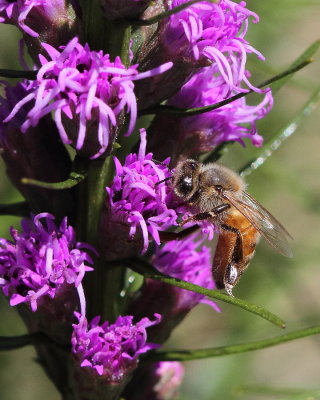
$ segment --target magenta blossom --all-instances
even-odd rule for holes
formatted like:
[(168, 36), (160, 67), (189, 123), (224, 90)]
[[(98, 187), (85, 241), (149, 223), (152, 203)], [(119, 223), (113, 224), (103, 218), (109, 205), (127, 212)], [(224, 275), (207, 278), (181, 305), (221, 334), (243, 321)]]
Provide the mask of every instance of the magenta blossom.
[[(116, 169), (115, 177), (111, 186), (106, 188), (107, 193), (106, 212), (102, 221), (102, 229), (106, 229), (106, 234), (109, 239), (107, 244), (111, 247), (109, 250), (115, 253), (117, 244), (120, 240), (116, 238), (117, 233), (122, 234), (119, 230), (122, 226), (126, 226), (124, 234), (126, 240), (133, 240), (138, 237), (142, 236), (137, 243), (137, 252), (145, 253), (148, 247), (150, 236), (159, 245), (160, 241), (159, 231), (163, 231), (177, 224), (178, 215), (174, 209), (169, 207), (168, 205), (172, 199), (172, 190), (164, 184), (157, 184), (165, 178), (171, 177), (171, 173), (168, 167), (169, 159), (158, 165), (152, 158), (152, 153), (146, 154), (146, 134), (145, 130), (141, 130), (141, 140), (139, 154), (129, 154), (122, 166), (117, 158), (114, 158)], [(124, 256), (124, 246), (120, 243), (119, 254)]]
[(153, 70), (138, 74), (137, 64), (126, 68), (118, 56), (113, 63), (108, 55), (100, 51), (91, 51), (88, 45), (82, 46), (75, 37), (66, 46), (62, 46), (60, 52), (45, 42), (42, 45), (50, 57), (39, 56), (41, 67), (37, 74), (37, 79), (33, 83), (33, 89), (31, 93), (17, 103), (4, 122), (10, 121), (25, 103), (32, 102), (32, 107), (21, 127), (22, 132), (26, 132), (29, 127), (36, 126), (42, 117), (54, 111), (54, 119), (63, 142), (67, 144), (72, 143), (77, 150), (82, 150), (84, 154), (96, 158), (110, 148), (117, 133), (118, 116), (124, 112), (129, 115), (129, 126), (126, 134), (130, 135), (135, 125), (137, 116), (137, 103), (134, 91), (134, 80), (147, 78), (165, 71), (171, 67), (173, 63), (167, 63)]
[(5, 295), (10, 297), (10, 305), (14, 306), (21, 303), (29, 303), (32, 311), (36, 311), (41, 302), (45, 298), (54, 299), (58, 291), (71, 285), (77, 288), (81, 286), (81, 282), (86, 272), (93, 269), (86, 264), (92, 264), (92, 260), (85, 248), (93, 250), (90, 246), (76, 241), (74, 229), (68, 225), (65, 217), (58, 228), (54, 222), (54, 217), (47, 213), (41, 213), (30, 219), (23, 219), (21, 223), (22, 229), (20, 234), (16, 229), (11, 228), (12, 241), (0, 238), (0, 285)]
[[(183, 118), (174, 118), (160, 115), (156, 117), (150, 130), (151, 135), (150, 150), (155, 151), (156, 155), (161, 157), (163, 152), (169, 153), (162, 143), (170, 144), (170, 154), (174, 160), (196, 157), (201, 153), (210, 151), (222, 142), (231, 141), (236, 141), (244, 146), (244, 139), (248, 138), (256, 146), (262, 146), (263, 139), (257, 132), (256, 122), (267, 114), (272, 109), (273, 99), (271, 89), (264, 94), (261, 102), (256, 105), (248, 105), (245, 96), (219, 108), (205, 113)], [(240, 92), (234, 91), (230, 92), (228, 86), (222, 76), (218, 74), (217, 66), (213, 66), (202, 69), (189, 80), (174, 97), (169, 100), (167, 104), (184, 108), (193, 108), (209, 106), (222, 101)], [(163, 141), (163, 135), (167, 136), (167, 140)]]
[(137, 366), (139, 356), (148, 351), (160, 346), (147, 342), (147, 336), (146, 329), (159, 323), (162, 317), (158, 314), (154, 314), (155, 320), (152, 321), (148, 318), (143, 318), (138, 322), (134, 324), (132, 316), (119, 316), (114, 324), (110, 324), (106, 321), (101, 326), (99, 323), (101, 317), (95, 317), (89, 324), (80, 314), (75, 313), (79, 320), (78, 324), (74, 325), (74, 330), (71, 341), (72, 345), (72, 350), (79, 365), (90, 370), (95, 372), (98, 376), (102, 376), (110, 383), (118, 383), (125, 379)]
[[(230, 0), (221, 0), (216, 3), (204, 2), (197, 3), (170, 17), (170, 21), (165, 26), (163, 36), (163, 40), (168, 52), (176, 57), (179, 55), (190, 62), (197, 62), (208, 65), (208, 61), (216, 65), (222, 77), (228, 85), (230, 89), (236, 88), (243, 91), (239, 86), (239, 82), (243, 82), (253, 89), (259, 91), (259, 89), (253, 87), (248, 80), (245, 69), (246, 59), (248, 53), (254, 53), (261, 59), (265, 58), (249, 44), (245, 37), (248, 27), (249, 18), (252, 17), (254, 23), (259, 21), (258, 16), (245, 7), (246, 3), (242, 1), (238, 4)], [(174, 8), (185, 3), (188, 0), (173, 0), (170, 4), (170, 8)]]

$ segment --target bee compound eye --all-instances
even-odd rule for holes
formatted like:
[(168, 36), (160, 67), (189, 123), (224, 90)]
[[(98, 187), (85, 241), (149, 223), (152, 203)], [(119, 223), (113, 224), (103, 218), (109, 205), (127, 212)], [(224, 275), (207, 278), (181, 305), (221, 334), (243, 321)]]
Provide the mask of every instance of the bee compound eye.
[(193, 186), (192, 185), (192, 178), (189, 176), (187, 176), (182, 179), (179, 186), (182, 193), (187, 194), (191, 191)]

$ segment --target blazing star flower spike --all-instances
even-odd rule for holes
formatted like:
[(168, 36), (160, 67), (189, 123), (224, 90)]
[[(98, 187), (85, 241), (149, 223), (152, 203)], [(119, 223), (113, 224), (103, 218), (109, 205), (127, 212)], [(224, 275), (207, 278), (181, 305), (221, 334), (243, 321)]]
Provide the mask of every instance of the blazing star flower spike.
[(76, 241), (74, 229), (66, 223), (68, 218), (64, 218), (59, 227), (54, 222), (54, 216), (47, 213), (41, 213), (29, 219), (23, 219), (21, 223), (22, 229), (20, 234), (16, 229), (11, 228), (12, 241), (0, 238), (0, 285), (5, 295), (10, 297), (10, 305), (14, 306), (23, 303), (28, 303), (33, 311), (37, 311), (38, 307), (47, 299), (52, 299), (65, 288), (71, 285), (76, 288), (80, 287), (83, 278), (86, 272), (93, 269), (87, 264), (92, 264), (92, 259), (85, 249), (94, 250), (91, 246)]
[(71, 144), (84, 155), (93, 158), (98, 157), (108, 149), (112, 150), (112, 144), (118, 132), (119, 126), (118, 118), (123, 112), (130, 118), (126, 135), (130, 135), (135, 125), (137, 116), (137, 103), (134, 91), (134, 85), (133, 81), (150, 77), (164, 72), (172, 66), (171, 62), (165, 64), (150, 71), (138, 73), (137, 64), (126, 68), (118, 57), (112, 62), (108, 54), (101, 52), (91, 51), (88, 45), (83, 46), (79, 43), (78, 38), (74, 38), (66, 46), (62, 46), (60, 51), (47, 44), (42, 44), (49, 57), (39, 56), (41, 67), (34, 82), (31, 93), (17, 103), (4, 122), (9, 122), (24, 105), (32, 101), (32, 107), (21, 127), (22, 132), (26, 132), (29, 127), (36, 126), (41, 118), (54, 111), (54, 119), (62, 140), (66, 144)]
[(72, 351), (78, 365), (83, 368), (86, 368), (90, 375), (90, 371), (95, 373), (97, 377), (103, 377), (105, 382), (112, 383), (119, 383), (127, 378), (138, 365), (138, 359), (140, 355), (160, 346), (147, 342), (147, 334), (146, 329), (159, 323), (161, 319), (160, 314), (154, 314), (154, 320), (152, 321), (148, 318), (143, 318), (138, 322), (134, 324), (132, 316), (119, 316), (114, 324), (109, 324), (107, 321), (100, 325), (100, 317), (96, 317), (89, 323), (80, 314), (76, 313), (79, 323), (73, 326), (74, 330), (71, 341), (72, 345)]

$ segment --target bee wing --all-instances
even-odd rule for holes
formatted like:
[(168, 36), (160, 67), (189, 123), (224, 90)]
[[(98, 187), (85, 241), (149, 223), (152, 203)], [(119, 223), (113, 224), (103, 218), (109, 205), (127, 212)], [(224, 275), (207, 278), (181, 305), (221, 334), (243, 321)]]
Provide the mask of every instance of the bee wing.
[(247, 193), (243, 191), (241, 199), (235, 197), (232, 192), (225, 191), (223, 195), (257, 230), (274, 249), (281, 254), (288, 257), (292, 257), (292, 252), (288, 240), (293, 238), (291, 236), (278, 220), (274, 217), (257, 201)]

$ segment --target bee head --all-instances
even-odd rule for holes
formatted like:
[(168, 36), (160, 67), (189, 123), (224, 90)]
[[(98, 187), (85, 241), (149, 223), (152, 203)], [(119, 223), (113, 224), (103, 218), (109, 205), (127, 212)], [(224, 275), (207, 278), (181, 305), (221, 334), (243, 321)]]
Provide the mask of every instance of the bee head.
[(188, 201), (198, 189), (199, 181), (198, 177), (199, 177), (200, 165), (201, 164), (193, 160), (188, 159), (179, 163), (178, 164), (175, 171), (173, 175), (173, 185), (175, 194), (179, 197), (186, 201)]

